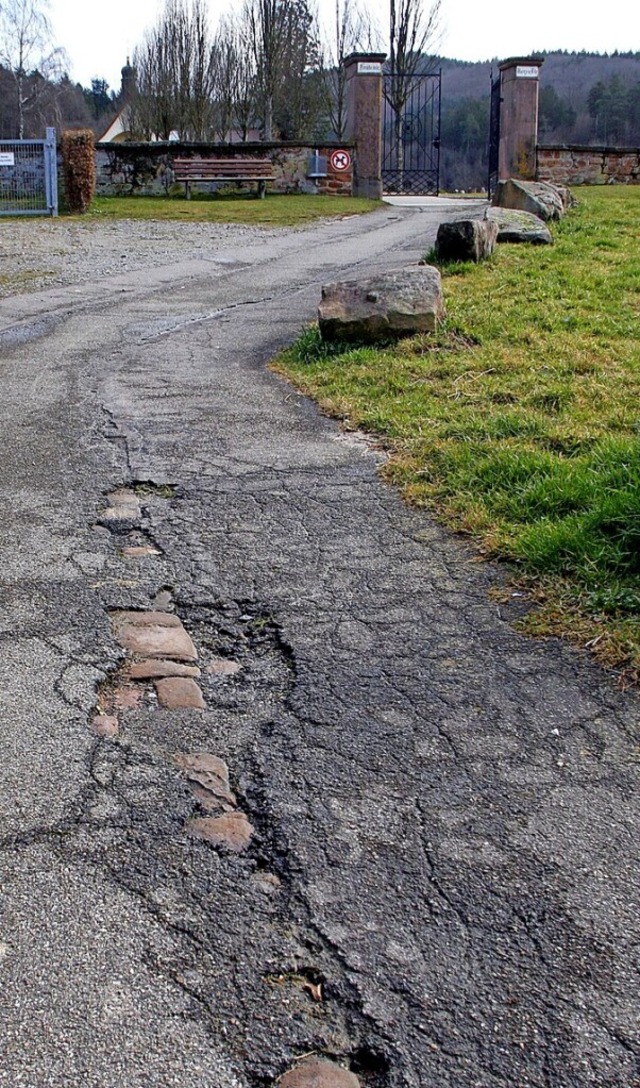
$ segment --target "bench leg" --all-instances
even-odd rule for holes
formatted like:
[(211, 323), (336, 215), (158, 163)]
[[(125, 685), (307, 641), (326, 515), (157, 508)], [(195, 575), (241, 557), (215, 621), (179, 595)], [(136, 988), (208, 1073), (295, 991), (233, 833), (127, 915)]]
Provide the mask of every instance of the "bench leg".
[(266, 194), (266, 180), (258, 180), (258, 195), (260, 199), (264, 199)]
[(191, 200), (191, 191), (190, 182), (186, 180), (185, 185), (185, 195), (187, 200)]

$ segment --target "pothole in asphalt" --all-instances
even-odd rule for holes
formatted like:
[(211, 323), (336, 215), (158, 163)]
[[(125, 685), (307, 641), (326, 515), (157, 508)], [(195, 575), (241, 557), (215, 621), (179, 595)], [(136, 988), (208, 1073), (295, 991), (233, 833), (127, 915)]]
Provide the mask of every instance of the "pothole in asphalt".
[[(306, 942), (306, 908), (279, 834), (264, 787), (264, 770), (256, 748), (263, 748), (269, 724), (277, 723), (296, 679), (295, 658), (274, 616), (254, 601), (218, 599), (194, 603), (181, 601), (173, 586), (161, 585), (150, 597), (148, 609), (120, 607), (109, 612), (113, 633), (124, 654), (124, 662), (98, 693), (98, 709), (91, 723), (98, 736), (92, 767), (93, 788), (87, 795), (83, 848), (121, 884), (150, 904), (155, 915), (178, 928), (183, 937), (174, 964), (158, 967), (180, 985), (185, 977), (201, 1011), (211, 1010), (214, 1024), (233, 991), (236, 1008), (245, 1010), (239, 1019), (227, 1018), (230, 1045), (242, 1047), (256, 1073), (255, 1083), (273, 1085), (291, 1063), (293, 1054), (315, 1053), (328, 1056), (358, 1078), (359, 1088), (385, 1088), (387, 1063), (368, 1042), (373, 1036), (356, 994), (326, 942), (317, 933), (315, 942)], [(202, 708), (183, 703), (175, 708), (159, 698), (163, 683), (189, 681), (205, 696)], [(238, 967), (226, 931), (248, 950)]]
[(356, 1051), (350, 1061), (350, 1068), (353, 1073), (357, 1074), (361, 1082), (369, 1088), (386, 1088), (390, 1069), (390, 1063), (386, 1056), (378, 1050), (364, 1045)]
[(259, 704), (265, 717), (269, 708), (283, 703), (289, 693), (295, 675), (295, 663), (278, 625), (271, 615), (254, 602), (238, 601), (217, 601), (179, 607), (200, 652), (202, 673), (201, 683), (208, 705), (228, 709), (247, 710)]
[(158, 557), (164, 553), (154, 538), (150, 529), (148, 507), (154, 501), (168, 502), (178, 496), (178, 488), (173, 484), (150, 481), (135, 481), (114, 489), (105, 495), (105, 504), (98, 514), (97, 525), (107, 529), (110, 533), (123, 558), (132, 560)]
[(167, 500), (175, 499), (180, 491), (176, 485), (169, 483), (162, 483), (150, 480), (143, 481), (139, 480), (132, 483), (132, 488), (136, 496), (140, 499), (152, 497)]
[[(117, 741), (121, 733), (121, 720), (137, 712), (160, 710), (167, 712), (204, 712), (207, 708), (200, 683), (208, 682), (213, 703), (225, 707), (252, 706), (256, 685), (271, 691), (277, 671), (273, 659), (279, 659), (277, 626), (265, 614), (238, 601), (188, 608), (194, 640), (177, 614), (168, 610), (174, 603), (170, 587), (158, 589), (151, 609), (113, 609), (109, 614), (114, 638), (126, 655), (123, 663), (100, 688), (90, 725), (96, 735), (106, 741)], [(195, 750), (175, 753), (173, 761), (188, 784), (196, 811), (186, 825), (186, 833), (211, 845), (235, 853), (246, 851), (254, 837), (254, 827), (241, 809), (229, 783), (229, 770), (225, 762), (210, 751)], [(202, 647), (207, 664), (207, 675), (203, 679), (199, 661)], [(238, 682), (241, 673), (252, 674), (249, 684), (246, 675)], [(247, 659), (242, 663), (236, 659), (242, 654)]]

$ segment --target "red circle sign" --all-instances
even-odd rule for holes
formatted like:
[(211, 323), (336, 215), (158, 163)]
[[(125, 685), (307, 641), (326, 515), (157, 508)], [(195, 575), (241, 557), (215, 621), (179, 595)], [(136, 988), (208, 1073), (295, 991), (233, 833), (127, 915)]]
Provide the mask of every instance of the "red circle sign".
[(351, 156), (348, 150), (335, 150), (331, 153), (330, 160), (330, 164), (333, 170), (339, 172), (343, 172), (347, 170), (351, 167)]

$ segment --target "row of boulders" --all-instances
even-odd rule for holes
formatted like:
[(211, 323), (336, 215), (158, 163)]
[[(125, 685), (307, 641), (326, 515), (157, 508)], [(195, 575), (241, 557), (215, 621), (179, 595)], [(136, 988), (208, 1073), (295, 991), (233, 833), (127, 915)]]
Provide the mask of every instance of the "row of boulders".
[(493, 202), (493, 206), (532, 214), (544, 221), (560, 219), (568, 209), (577, 202), (568, 188), (541, 181), (526, 181), (512, 178), (498, 182)]
[[(335, 283), (324, 286), (318, 314), (321, 336), (327, 341), (376, 342), (435, 330), (445, 313), (440, 273), (435, 267), (425, 264), (383, 274), (364, 280)], [(551, 244), (553, 240), (546, 221), (560, 218), (573, 202), (571, 191), (543, 182), (529, 182), (510, 179), (499, 183), (493, 203), (481, 217), (461, 219), (441, 224), (438, 229), (435, 246), (436, 259), (440, 262), (461, 261), (479, 262), (488, 258), (497, 243)]]
[(441, 224), (438, 230), (435, 248), (438, 260), (442, 262), (457, 261), (481, 261), (490, 256), (496, 243), (525, 243), (537, 245), (550, 244), (554, 241), (546, 222), (561, 218), (574, 201), (570, 190), (544, 182), (533, 182), (510, 179), (498, 183), (492, 206), (488, 208), (482, 218), (460, 220)]

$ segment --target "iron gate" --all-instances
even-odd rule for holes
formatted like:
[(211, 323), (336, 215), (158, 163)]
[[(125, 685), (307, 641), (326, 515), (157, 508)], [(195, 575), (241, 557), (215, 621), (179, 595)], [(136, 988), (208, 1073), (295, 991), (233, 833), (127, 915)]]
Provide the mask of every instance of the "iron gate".
[(488, 196), (490, 200), (496, 191), (499, 174), (500, 113), (501, 97), (501, 73), (496, 77), (491, 77), (491, 89), (488, 158)]
[(382, 180), (385, 194), (437, 195), (439, 191), (441, 99), (441, 72), (426, 74), (409, 75), (401, 72), (389, 72), (384, 75), (383, 141)]
[(48, 128), (45, 140), (28, 140), (0, 141), (0, 215), (39, 215), (58, 216), (57, 156), (55, 128)]

